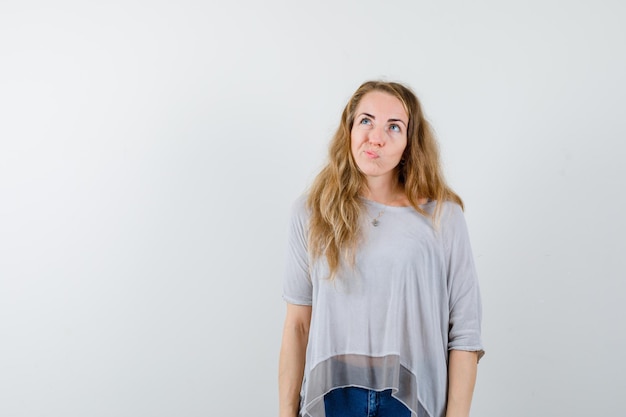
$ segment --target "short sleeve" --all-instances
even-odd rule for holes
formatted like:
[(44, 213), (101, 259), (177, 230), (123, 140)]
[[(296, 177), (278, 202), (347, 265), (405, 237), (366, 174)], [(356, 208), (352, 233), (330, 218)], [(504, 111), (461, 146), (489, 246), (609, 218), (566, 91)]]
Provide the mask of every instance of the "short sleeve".
[(482, 307), (478, 280), (466, 223), (461, 207), (453, 203), (447, 203), (443, 212), (442, 225), (447, 261), (447, 280), (449, 303), (449, 329), (448, 350), (478, 351), (480, 359), (484, 354), (481, 336)]
[(285, 268), (283, 280), (283, 299), (289, 303), (300, 305), (312, 305), (312, 285), (309, 270), (308, 237), (308, 211), (306, 207), (306, 201), (305, 197), (300, 197), (293, 205), (291, 219), (289, 227)]

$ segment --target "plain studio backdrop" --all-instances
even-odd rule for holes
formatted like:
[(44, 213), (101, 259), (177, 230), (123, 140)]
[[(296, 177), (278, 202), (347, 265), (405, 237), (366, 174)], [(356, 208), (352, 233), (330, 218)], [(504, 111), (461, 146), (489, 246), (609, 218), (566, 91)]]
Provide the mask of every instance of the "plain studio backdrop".
[(274, 1), (58, 1), (1, 1), (0, 6), (0, 413), (2, 417), (41, 416), (272, 416), (277, 414), (277, 362), (285, 307), (281, 297), (287, 225), (292, 201), (304, 192), (325, 160), (327, 144), (338, 124), (342, 108), (353, 91), (366, 79), (402, 81), (413, 87), (437, 133), (449, 182), (463, 198), (483, 293), (485, 358), (481, 361), (472, 415), (487, 417), (608, 415), (622, 412), (626, 370), (625, 195), (626, 7), (622, 1), (324, 1), (320, 2)]

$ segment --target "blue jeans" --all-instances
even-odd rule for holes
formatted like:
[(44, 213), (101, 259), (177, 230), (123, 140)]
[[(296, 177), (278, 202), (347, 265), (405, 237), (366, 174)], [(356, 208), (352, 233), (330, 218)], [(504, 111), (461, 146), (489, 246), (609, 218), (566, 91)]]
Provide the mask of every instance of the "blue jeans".
[(324, 401), (326, 417), (410, 417), (412, 412), (402, 403), (391, 395), (391, 389), (383, 391), (374, 391), (362, 388), (354, 387), (348, 387), (344, 388), (338, 388), (331, 391), (324, 396)]

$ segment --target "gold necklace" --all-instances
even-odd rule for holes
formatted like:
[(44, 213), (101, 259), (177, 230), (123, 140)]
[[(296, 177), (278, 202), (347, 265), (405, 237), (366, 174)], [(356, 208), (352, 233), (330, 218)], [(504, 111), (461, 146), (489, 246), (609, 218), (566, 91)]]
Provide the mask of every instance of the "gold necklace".
[[(389, 206), (400, 197), (398, 197), (397, 193), (394, 198), (388, 201), (388, 203), (379, 203), (375, 200), (373, 198), (369, 201), (375, 202), (373, 203), (381, 204), (384, 208), (380, 211), (379, 211), (377, 216), (373, 218), (372, 219), (369, 215), (367, 216), (371, 218), (371, 223), (374, 227), (378, 227), (380, 223), (379, 219), (381, 218), (381, 217), (385, 212), (388, 206)], [(367, 193), (371, 196), (371, 191)]]
[(389, 203), (379, 203), (374, 200), (370, 200), (376, 203), (380, 204), (384, 207), (383, 208), (382, 210), (378, 212), (378, 214), (375, 218), (371, 218), (371, 223), (374, 227), (378, 227), (380, 223), (379, 219), (385, 212), (388, 206), (392, 203), (397, 200), (397, 197), (387, 202)]
[(378, 220), (384, 213), (386, 209), (386, 207), (381, 211), (380, 211), (376, 217), (371, 220), (371, 224), (375, 227), (377, 227), (380, 223), (380, 221)]

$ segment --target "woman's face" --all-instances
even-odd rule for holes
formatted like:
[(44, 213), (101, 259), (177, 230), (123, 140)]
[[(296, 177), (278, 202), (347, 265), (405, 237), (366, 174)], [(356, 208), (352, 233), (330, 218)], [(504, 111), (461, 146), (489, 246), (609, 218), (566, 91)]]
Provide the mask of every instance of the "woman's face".
[(351, 148), (352, 154), (360, 171), (367, 177), (368, 181), (378, 180), (393, 182), (396, 175), (395, 170), (401, 159), (407, 144), (407, 131), (409, 118), (401, 101), (388, 93), (380, 91), (373, 91), (364, 95), (356, 108), (355, 117), (351, 133)]

